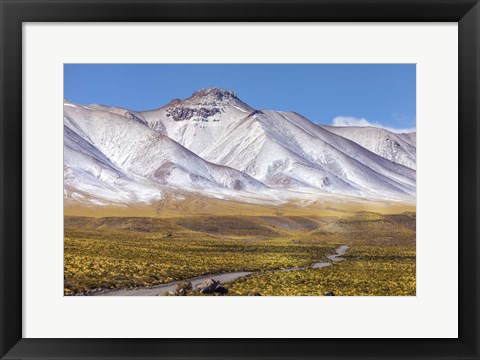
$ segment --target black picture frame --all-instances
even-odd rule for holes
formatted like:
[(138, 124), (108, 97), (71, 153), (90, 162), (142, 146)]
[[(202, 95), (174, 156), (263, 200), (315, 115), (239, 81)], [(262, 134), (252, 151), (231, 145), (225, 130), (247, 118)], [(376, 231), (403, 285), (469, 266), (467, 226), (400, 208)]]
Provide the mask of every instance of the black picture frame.
[[(480, 90), (480, 0), (262, 0), (257, 1), (243, 0), (127, 0), (121, 1), (95, 0), (0, 0), (1, 32), (0, 165), (0, 358), (5, 359), (155, 359), (302, 359), (306, 358), (335, 359), (377, 358), (384, 359), (479, 359), (479, 261), (479, 222)], [(174, 21), (195, 22), (204, 21), (325, 22), (458, 22), (459, 102), (459, 330), (459, 339), (42, 339), (22, 338), (22, 22), (148, 22), (152, 21), (169, 22)], [(452, 289), (439, 289), (439, 295)]]

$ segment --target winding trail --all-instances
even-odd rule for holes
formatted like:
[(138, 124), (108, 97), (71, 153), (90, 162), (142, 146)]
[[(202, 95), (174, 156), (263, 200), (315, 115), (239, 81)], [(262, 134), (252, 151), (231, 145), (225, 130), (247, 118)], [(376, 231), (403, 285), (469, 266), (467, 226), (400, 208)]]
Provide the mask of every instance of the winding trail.
[[(224, 284), (255, 273), (260, 273), (260, 271), (251, 272), (243, 271), (237, 272), (230, 272), (215, 274), (204, 275), (200, 276), (172, 282), (165, 284), (158, 285), (147, 287), (140, 287), (129, 289), (117, 289), (100, 291), (88, 294), (92, 296), (154, 296), (163, 295), (168, 292), (175, 291), (177, 284), (184, 281), (190, 281), (194, 287), (204, 280), (207, 279), (212, 279)], [(335, 250), (335, 254), (325, 256), (332, 262), (316, 262), (306, 267), (297, 267), (285, 269), (273, 270), (267, 272), (289, 272), (303, 270), (310, 268), (321, 268), (329, 266), (333, 263), (346, 260), (340, 256), (345, 254), (349, 247), (348, 245), (342, 245)]]

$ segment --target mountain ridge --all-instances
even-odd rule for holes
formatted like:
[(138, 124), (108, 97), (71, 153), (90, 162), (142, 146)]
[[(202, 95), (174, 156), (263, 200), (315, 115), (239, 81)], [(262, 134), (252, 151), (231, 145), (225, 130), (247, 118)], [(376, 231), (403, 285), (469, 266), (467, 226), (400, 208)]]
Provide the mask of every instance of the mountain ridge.
[[(66, 195), (71, 201), (83, 201), (78, 195), (90, 191), (92, 197), (122, 203), (149, 202), (162, 197), (165, 192), (185, 191), (198, 192), (210, 196), (239, 198), (249, 201), (265, 200), (284, 201), (297, 197), (307, 197), (317, 200), (326, 194), (406, 201), (413, 201), (415, 197), (416, 172), (413, 168), (387, 158), (386, 146), (375, 152), (361, 145), (353, 130), (344, 136), (338, 133), (347, 131), (318, 125), (297, 113), (254, 109), (239, 99), (234, 91), (215, 88), (206, 88), (197, 91), (184, 100), (175, 99), (159, 109), (148, 111), (136, 111), (97, 104), (81, 105), (64, 100), (65, 145), (64, 172)], [(399, 138), (402, 146), (408, 150), (409, 161), (413, 163), (413, 135)], [(113, 196), (115, 189), (123, 196)], [(80, 158), (85, 162), (83, 169)]]
[(416, 132), (406, 133), (394, 133), (385, 129), (376, 127), (360, 127), (348, 126), (346, 127), (322, 125), (322, 127), (338, 135), (342, 136), (351, 140), (380, 156), (392, 161), (416, 170)]

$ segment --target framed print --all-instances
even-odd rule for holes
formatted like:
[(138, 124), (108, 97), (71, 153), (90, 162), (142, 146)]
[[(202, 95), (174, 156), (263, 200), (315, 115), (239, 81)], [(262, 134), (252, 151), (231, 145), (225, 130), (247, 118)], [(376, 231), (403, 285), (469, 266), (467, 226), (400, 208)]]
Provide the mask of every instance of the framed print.
[[(64, 64), (64, 296), (324, 296), (416, 296), (415, 250), (416, 216), (415, 198), (416, 138), (414, 113), (416, 64)], [(401, 122), (405, 128), (392, 128), (353, 117), (335, 116), (330, 126), (308, 120), (330, 116), (325, 113), (306, 115), (309, 103), (316, 110), (322, 98), (338, 99), (343, 110), (349, 112), (346, 98), (357, 99), (365, 86), (373, 90), (361, 103), (390, 101), (380, 97), (383, 93), (400, 101), (394, 106), (405, 109)], [(112, 77), (138, 85), (128, 98), (148, 99), (160, 82), (168, 82), (164, 89), (179, 93), (158, 110), (140, 111), (97, 105), (81, 105), (73, 100), (88, 94), (85, 88), (98, 89), (92, 98), (115, 93), (118, 85), (100, 90), (104, 86), (110, 86)], [(287, 107), (287, 97), (302, 104), (303, 113), (270, 110), (264, 105), (251, 106), (241, 95), (242, 90), (257, 89), (245, 94), (251, 99), (283, 97), (277, 90), (284, 84), (285, 89), (300, 89), (278, 101), (277, 106)], [(218, 87), (198, 88), (184, 100), (177, 99), (192, 88), (191, 82), (231, 85), (236, 91)], [(152, 107), (159, 101), (157, 93), (152, 99)], [(352, 261), (343, 261), (359, 250)]]
[(0, 354), (2, 358), (345, 358), (479, 358), (478, 333), (478, 204), (479, 38), (480, 6), (477, 1), (444, 1), (240, 2), (99, 1), (27, 2), (2, 0), (1, 68), (1, 289)]

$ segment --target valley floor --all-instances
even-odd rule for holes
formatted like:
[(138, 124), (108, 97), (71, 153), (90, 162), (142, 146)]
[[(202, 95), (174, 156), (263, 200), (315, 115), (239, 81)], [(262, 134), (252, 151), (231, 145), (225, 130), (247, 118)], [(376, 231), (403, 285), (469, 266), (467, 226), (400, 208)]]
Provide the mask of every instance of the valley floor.
[[(331, 292), (339, 296), (374, 295), (381, 296), (416, 295), (415, 234), (416, 217), (414, 210), (393, 214), (390, 210), (383, 213), (357, 211), (332, 213), (318, 215), (318, 211), (298, 213), (283, 209), (274, 213), (229, 215), (203, 214), (184, 216), (172, 214), (165, 217), (146, 217), (116, 216), (107, 217), (65, 216), (64, 269), (64, 295), (155, 295), (166, 294), (164, 284), (169, 284), (168, 291), (180, 280), (223, 274), (220, 280), (228, 290), (227, 295), (247, 295), (255, 291), (264, 296), (322, 295)], [(343, 261), (332, 261), (332, 255), (343, 245), (348, 246), (348, 251), (342, 255)], [(137, 289), (164, 289), (165, 291), (141, 291)], [(311, 266), (330, 262), (332, 266)]]

